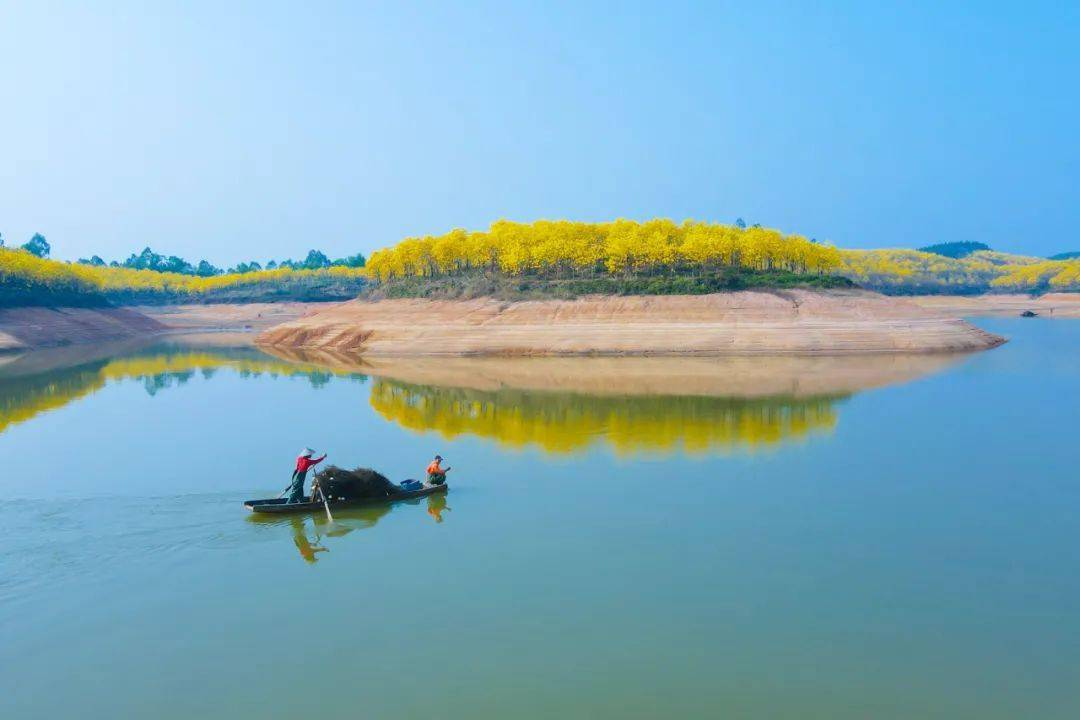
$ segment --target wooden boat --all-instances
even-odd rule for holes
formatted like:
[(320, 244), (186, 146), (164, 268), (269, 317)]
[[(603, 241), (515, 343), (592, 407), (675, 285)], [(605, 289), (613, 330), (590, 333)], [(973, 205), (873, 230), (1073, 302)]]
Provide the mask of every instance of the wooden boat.
[[(244, 501), (244, 506), (252, 512), (256, 513), (277, 514), (309, 512), (321, 512), (325, 509), (322, 500), (312, 501), (311, 497), (305, 496), (302, 502), (289, 504), (285, 498), (260, 499)], [(353, 500), (331, 499), (329, 503), (331, 509), (362, 506), (418, 498), (447, 491), (448, 487), (445, 483), (440, 485), (426, 485), (414, 490), (401, 489), (386, 498), (370, 498)]]

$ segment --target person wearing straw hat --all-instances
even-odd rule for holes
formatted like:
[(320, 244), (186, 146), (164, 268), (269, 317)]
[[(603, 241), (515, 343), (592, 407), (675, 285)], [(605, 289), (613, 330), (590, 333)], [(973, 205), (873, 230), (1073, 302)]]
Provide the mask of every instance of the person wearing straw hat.
[(297, 503), (303, 500), (307, 471), (312, 467), (323, 461), (326, 457), (326, 454), (316, 459), (313, 459), (314, 451), (310, 448), (305, 448), (297, 459), (295, 469), (292, 475), (292, 479), (289, 491), (288, 503)]

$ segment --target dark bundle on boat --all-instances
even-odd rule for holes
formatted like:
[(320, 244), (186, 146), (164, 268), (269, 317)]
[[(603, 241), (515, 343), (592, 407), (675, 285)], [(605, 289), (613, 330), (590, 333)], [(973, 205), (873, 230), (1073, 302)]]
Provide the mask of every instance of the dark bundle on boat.
[(389, 497), (396, 488), (385, 476), (369, 468), (359, 468), (348, 470), (331, 465), (315, 475), (326, 496), (334, 500), (341, 499), (353, 500), (360, 499), (379, 499)]

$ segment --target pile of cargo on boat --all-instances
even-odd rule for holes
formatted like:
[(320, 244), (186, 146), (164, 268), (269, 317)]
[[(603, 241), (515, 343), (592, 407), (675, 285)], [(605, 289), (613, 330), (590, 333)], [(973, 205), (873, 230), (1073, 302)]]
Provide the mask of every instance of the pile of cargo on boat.
[(316, 474), (315, 478), (328, 498), (335, 500), (371, 500), (388, 498), (401, 490), (379, 472), (368, 468), (358, 468), (350, 470), (331, 465)]

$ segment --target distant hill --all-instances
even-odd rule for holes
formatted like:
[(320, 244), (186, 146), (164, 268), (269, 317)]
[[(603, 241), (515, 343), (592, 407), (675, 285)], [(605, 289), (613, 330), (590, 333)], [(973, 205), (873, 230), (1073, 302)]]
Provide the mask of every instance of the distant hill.
[(920, 251), (957, 259), (966, 257), (977, 251), (986, 251), (991, 249), (988, 245), (978, 242), (965, 241), (963, 242), (951, 242), (936, 244), (919, 248)]
[(1047, 259), (1054, 260), (1066, 260), (1080, 258), (1080, 251), (1071, 251), (1069, 252), (1064, 252), (1053, 255)]

